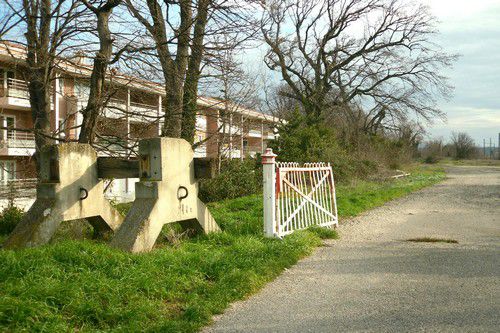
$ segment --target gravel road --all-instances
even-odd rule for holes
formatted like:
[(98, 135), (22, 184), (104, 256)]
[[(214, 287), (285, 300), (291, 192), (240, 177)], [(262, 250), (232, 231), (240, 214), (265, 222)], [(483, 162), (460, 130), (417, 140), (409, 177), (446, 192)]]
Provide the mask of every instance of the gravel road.
[[(449, 167), (447, 181), (394, 201), (346, 222), (339, 227), (341, 240), (328, 242), (311, 256), (301, 261), (248, 300), (235, 303), (204, 332), (418, 332), (500, 332), (500, 167)], [(444, 238), (457, 240), (459, 244), (439, 243), (414, 243), (405, 240), (420, 237)]]

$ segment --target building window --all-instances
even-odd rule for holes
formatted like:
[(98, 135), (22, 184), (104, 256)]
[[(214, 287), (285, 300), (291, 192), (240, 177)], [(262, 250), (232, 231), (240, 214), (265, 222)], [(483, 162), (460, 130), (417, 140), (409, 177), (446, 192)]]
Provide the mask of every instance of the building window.
[(7, 129), (7, 138), (10, 139), (15, 139), (15, 117), (11, 116), (5, 116), (5, 126)]
[(85, 82), (81, 80), (77, 80), (76, 79), (74, 88), (76, 97), (77, 97), (80, 99), (87, 99), (90, 92), (90, 86)]
[(64, 120), (59, 120), (59, 138), (65, 138), (66, 134), (65, 132), (66, 130), (66, 121)]
[(4, 160), (4, 161), (0, 160), (0, 183), (5, 184), (7, 183), (7, 181), (16, 179), (15, 175), (15, 171), (16, 167), (15, 161), (8, 160), (8, 161)]
[(65, 85), (64, 78), (60, 77), (58, 78), (59, 82), (59, 89), (62, 94), (64, 94), (64, 87)]

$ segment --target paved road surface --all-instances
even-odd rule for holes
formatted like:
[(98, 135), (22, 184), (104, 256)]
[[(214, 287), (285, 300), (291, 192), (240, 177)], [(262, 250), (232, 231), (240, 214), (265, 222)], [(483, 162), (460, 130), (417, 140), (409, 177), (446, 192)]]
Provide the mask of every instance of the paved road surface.
[[(340, 227), (341, 240), (330, 242), (286, 272), (256, 295), (245, 301), (236, 303), (215, 321), (212, 327), (207, 328), (205, 332), (350, 332), (354, 331), (391, 332), (423, 331), (432, 332), (500, 332), (500, 167), (452, 167), (445, 182), (418, 192), (369, 212)], [(416, 237), (440, 237), (458, 240), (459, 244), (427, 243), (412, 243), (404, 240)]]

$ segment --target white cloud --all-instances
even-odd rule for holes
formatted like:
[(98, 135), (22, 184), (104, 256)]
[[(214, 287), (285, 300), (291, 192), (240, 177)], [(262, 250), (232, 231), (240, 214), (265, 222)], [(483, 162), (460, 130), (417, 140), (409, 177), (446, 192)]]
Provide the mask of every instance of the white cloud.
[(447, 122), (448, 127), (452, 127), (456, 129), (485, 128), (496, 128), (500, 129), (500, 109), (475, 108), (469, 107), (454, 107), (446, 111), (450, 116)]
[(429, 131), (430, 137), (442, 137), (446, 139), (449, 138), (452, 132), (466, 132), (473, 137), (476, 143), (481, 143), (485, 139), (493, 138), (493, 142), (496, 142), (500, 128), (500, 108), (496, 109), (492, 108), (479, 108), (455, 106), (444, 110), (448, 116), (447, 121), (434, 124)]
[(473, 1), (467, 0), (425, 0), (422, 2), (430, 7), (433, 14), (442, 20), (449, 19), (458, 20), (463, 19), (468, 17), (472, 17), (479, 13), (483, 12), (499, 4), (499, 0), (477, 0)]
[(462, 56), (449, 73), (450, 83), (456, 87), (454, 98), (441, 106), (448, 117), (447, 123), (436, 123), (429, 131), (431, 135), (448, 138), (452, 131), (464, 131), (473, 136), (477, 143), (482, 143), (483, 139), (493, 138), (493, 142), (497, 142), (500, 123), (500, 43), (499, 37), (500, 33), (500, 0), (478, 0), (474, 1), (458, 0), (424, 0), (430, 6), (433, 13), (441, 22), (439, 26), (441, 32), (436, 41), (444, 46), (445, 50), (452, 53), (459, 52)]

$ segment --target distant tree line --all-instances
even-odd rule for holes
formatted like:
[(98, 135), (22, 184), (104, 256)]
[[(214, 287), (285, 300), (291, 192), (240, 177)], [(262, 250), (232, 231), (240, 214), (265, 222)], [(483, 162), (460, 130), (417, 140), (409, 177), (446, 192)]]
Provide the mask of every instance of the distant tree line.
[(449, 142), (445, 143), (442, 139), (433, 139), (424, 143), (420, 150), (421, 155), (425, 162), (430, 163), (435, 163), (443, 158), (466, 159), (473, 159), (483, 157), (471, 136), (465, 132), (452, 132)]

